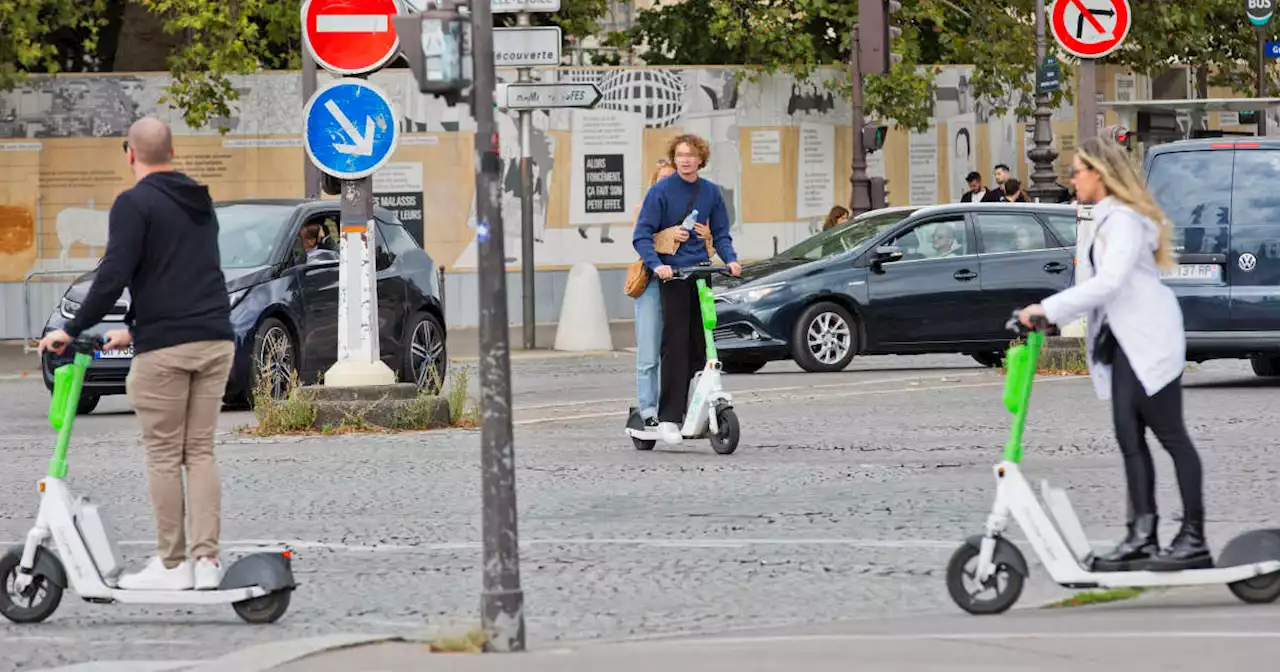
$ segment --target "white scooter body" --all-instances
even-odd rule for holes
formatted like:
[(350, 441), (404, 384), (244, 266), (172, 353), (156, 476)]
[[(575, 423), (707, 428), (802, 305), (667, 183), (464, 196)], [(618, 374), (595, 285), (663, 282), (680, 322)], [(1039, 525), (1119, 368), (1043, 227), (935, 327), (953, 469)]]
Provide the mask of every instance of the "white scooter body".
[[(115, 587), (123, 572), (113, 535), (103, 520), (98, 505), (85, 498), (74, 499), (65, 481), (47, 476), (40, 483), (42, 496), (36, 523), (27, 535), (20, 566), (23, 570), (34, 569), (37, 552), (51, 537), (66, 573), (69, 588), (82, 598), (91, 601), (149, 604), (219, 604), (239, 602), (267, 595), (270, 591), (258, 586), (221, 590), (182, 590), (178, 591), (126, 590)], [(29, 585), (33, 577), (31, 573), (20, 572), (15, 579), (15, 589), (21, 591)]]
[[(691, 384), (689, 403), (681, 429), (681, 434), (684, 438), (696, 439), (719, 433), (718, 417), (711, 410), (721, 405), (732, 406), (732, 395), (723, 390), (721, 379), (721, 366), (718, 360), (709, 361), (701, 372), (695, 373), (695, 379)], [(661, 440), (661, 436), (656, 428), (650, 430), (627, 427), (626, 432), (635, 439), (654, 441)]]
[(980, 583), (990, 578), (997, 568), (993, 559), (998, 539), (1006, 531), (1010, 518), (1016, 521), (1053, 580), (1067, 588), (1181, 586), (1194, 585), (1229, 584), (1280, 571), (1280, 560), (1269, 560), (1223, 567), (1174, 571), (1089, 571), (1093, 552), (1079, 520), (1064, 491), (1042, 482), (1043, 498), (1050, 508), (1047, 512), (1022, 474), (1017, 463), (1003, 462), (995, 467), (997, 490), (995, 504), (986, 524), (986, 532), (981, 541), (976, 578)]

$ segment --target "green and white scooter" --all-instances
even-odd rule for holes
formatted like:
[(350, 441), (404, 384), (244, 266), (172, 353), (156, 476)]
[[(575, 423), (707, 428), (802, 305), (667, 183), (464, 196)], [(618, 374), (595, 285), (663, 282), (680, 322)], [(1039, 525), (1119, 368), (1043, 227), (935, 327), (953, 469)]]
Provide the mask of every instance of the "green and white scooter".
[[(738, 446), (740, 435), (739, 421), (732, 407), (732, 396), (722, 389), (721, 366), (713, 335), (717, 322), (714, 294), (707, 281), (714, 275), (732, 275), (726, 266), (698, 266), (674, 270), (673, 279), (695, 279), (704, 334), (706, 353), (706, 364), (702, 371), (696, 372), (690, 384), (689, 401), (681, 428), (682, 437), (688, 439), (709, 438), (714, 452), (724, 455), (732, 454)], [(625, 431), (632, 439), (636, 450), (651, 451), (661, 437), (656, 427), (647, 429), (638, 412), (633, 407)]]
[(995, 614), (1007, 610), (1018, 600), (1029, 572), (1027, 561), (1017, 547), (1004, 536), (1011, 518), (1016, 521), (1055, 584), (1074, 589), (1225, 584), (1236, 597), (1247, 603), (1269, 603), (1280, 597), (1280, 529), (1250, 530), (1231, 539), (1218, 557), (1213, 568), (1172, 571), (1133, 570), (1123, 571), (1097, 571), (1092, 568), (1093, 550), (1065, 492), (1042, 481), (1039, 499), (1021, 471), (1022, 441), (1031, 390), (1048, 324), (1041, 317), (1032, 329), (1023, 328), (1016, 315), (1006, 325), (1027, 340), (1008, 349), (1003, 403), (1014, 418), (1002, 461), (993, 468), (997, 486), (994, 507), (987, 520), (985, 533), (969, 537), (954, 553), (946, 569), (946, 587), (957, 606), (970, 614)]
[(0, 557), (0, 614), (15, 623), (38, 623), (50, 617), (60, 604), (64, 590), (70, 589), (90, 603), (230, 605), (244, 621), (255, 624), (273, 623), (285, 614), (296, 584), (291, 569), (292, 552), (288, 549), (248, 554), (229, 566), (216, 590), (124, 590), (116, 587), (123, 570), (113, 533), (107, 525), (99, 505), (85, 497), (74, 497), (66, 481), (68, 468), (67, 454), (85, 374), (102, 342), (81, 337), (68, 346), (74, 353), (74, 363), (63, 365), (54, 372), (54, 389), (49, 411), (50, 424), (60, 432), (46, 477), (39, 481), (40, 503), (36, 521), (26, 537), (25, 545), (12, 548)]

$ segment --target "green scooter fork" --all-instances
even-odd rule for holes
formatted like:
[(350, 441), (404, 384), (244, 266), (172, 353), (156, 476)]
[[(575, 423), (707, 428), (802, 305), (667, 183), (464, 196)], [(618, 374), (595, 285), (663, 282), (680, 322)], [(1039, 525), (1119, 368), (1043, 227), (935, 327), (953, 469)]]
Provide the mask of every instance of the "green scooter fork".
[(697, 278), (696, 283), (704, 333), (704, 337), (707, 362), (717, 361), (718, 353), (714, 341), (714, 330), (717, 325), (717, 315), (713, 290), (707, 284), (704, 278)]
[(82, 352), (76, 352), (73, 363), (58, 367), (53, 373), (54, 387), (48, 414), (51, 427), (59, 431), (54, 454), (49, 464), (48, 476), (52, 478), (65, 479), (67, 472), (67, 452), (78, 408), (86, 372), (92, 361), (92, 356)]

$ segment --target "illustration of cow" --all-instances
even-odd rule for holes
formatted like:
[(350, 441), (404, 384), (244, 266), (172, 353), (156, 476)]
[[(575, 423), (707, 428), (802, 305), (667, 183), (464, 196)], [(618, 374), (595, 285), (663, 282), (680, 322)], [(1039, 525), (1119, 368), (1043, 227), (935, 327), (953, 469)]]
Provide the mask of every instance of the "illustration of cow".
[(94, 209), (94, 200), (90, 199), (87, 208), (72, 207), (64, 208), (56, 215), (56, 229), (60, 246), (60, 260), (63, 266), (67, 265), (70, 249), (78, 241), (89, 247), (92, 256), (93, 248), (105, 248), (108, 236), (108, 211), (99, 211)]

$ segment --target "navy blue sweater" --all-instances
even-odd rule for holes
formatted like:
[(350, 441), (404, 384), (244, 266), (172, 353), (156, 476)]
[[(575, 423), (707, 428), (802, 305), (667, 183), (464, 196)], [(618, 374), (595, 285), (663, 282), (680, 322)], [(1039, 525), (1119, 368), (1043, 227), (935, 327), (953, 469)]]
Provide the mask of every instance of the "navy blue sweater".
[[(690, 237), (681, 244), (673, 255), (659, 255), (654, 249), (654, 234), (664, 229), (680, 225), (695, 188), (695, 183), (684, 180), (676, 173), (655, 183), (647, 193), (634, 229), (633, 246), (648, 268), (655, 269), (665, 264), (675, 269), (691, 267), (710, 261), (703, 239), (690, 232)], [(698, 178), (701, 188), (693, 208), (698, 211), (697, 219), (699, 223), (709, 223), (713, 243), (718, 256), (726, 263), (738, 261), (732, 242), (727, 210), (720, 188), (708, 180)]]

